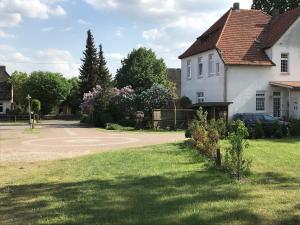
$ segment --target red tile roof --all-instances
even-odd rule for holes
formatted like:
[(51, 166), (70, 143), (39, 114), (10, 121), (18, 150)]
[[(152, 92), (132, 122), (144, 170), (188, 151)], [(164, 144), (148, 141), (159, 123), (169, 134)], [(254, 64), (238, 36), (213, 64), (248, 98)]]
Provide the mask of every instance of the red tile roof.
[(300, 81), (278, 81), (274, 82), (270, 82), (271, 85), (275, 86), (284, 87), (292, 89), (300, 89)]
[(184, 52), (179, 58), (181, 59), (213, 49), (217, 49), (225, 64), (230, 65), (274, 65), (272, 61), (267, 56), (263, 49), (267, 47), (271, 47), (285, 32), (290, 26), (300, 15), (300, 8), (298, 8), (279, 16), (275, 19), (261, 11), (257, 10), (235, 10), (231, 9), (227, 12), (211, 27), (193, 43), (191, 47)]
[(295, 9), (294, 9), (280, 15), (275, 18), (271, 21), (269, 25), (266, 29), (268, 34), (265, 39), (264, 42), (264, 48), (268, 48), (273, 46), (288, 29), (297, 19), (300, 15), (300, 7)]

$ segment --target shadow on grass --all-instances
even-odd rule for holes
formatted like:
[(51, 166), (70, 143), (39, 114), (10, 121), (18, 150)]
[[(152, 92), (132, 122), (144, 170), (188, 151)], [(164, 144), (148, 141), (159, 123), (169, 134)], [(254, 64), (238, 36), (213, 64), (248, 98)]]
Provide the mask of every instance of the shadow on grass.
[[(219, 201), (232, 201), (241, 200), (249, 198), (246, 193), (241, 193), (237, 187), (231, 187), (225, 185), (229, 182), (216, 174), (205, 172), (198, 172), (172, 179), (172, 173), (165, 176), (127, 177), (119, 177), (113, 180), (88, 180), (80, 182), (68, 183), (48, 183), (29, 185), (10, 186), (0, 189), (0, 217), (3, 224), (100, 224), (113, 224), (132, 225), (155, 224), (159, 225), (190, 224), (215, 224), (220, 223), (226, 219), (234, 221), (236, 220), (251, 221), (249, 224), (257, 224), (261, 219), (245, 209), (240, 209), (236, 211), (232, 211), (229, 215), (221, 211), (212, 213), (215, 217), (208, 216), (209, 204), (215, 204)], [(193, 207), (193, 205), (197, 205), (199, 211), (191, 215), (180, 214), (188, 207)]]
[[(254, 201), (259, 204), (261, 196), (250, 191), (257, 186), (244, 187), (240, 185), (236, 185), (223, 173), (203, 165), (204, 159), (198, 156), (196, 152), (187, 150), (182, 144), (173, 144), (183, 148), (179, 151), (170, 149), (156, 150), (156, 154), (170, 154), (186, 156), (188, 163), (199, 163), (203, 168), (198, 170), (160, 173), (157, 175), (136, 175), (118, 176), (111, 179), (89, 179), (75, 182), (53, 183), (47, 183), (7, 186), (0, 189), (0, 224), (20, 224), (24, 225), (31, 224), (37, 225), (41, 224), (62, 225), (80, 224), (125, 225), (199, 225), (234, 224), (252, 225), (261, 224), (300, 224), (300, 219), (293, 213), (300, 208), (299, 204), (295, 203), (295, 207), (290, 209), (280, 221), (264, 217), (253, 212), (253, 207), (260, 207), (260, 205), (251, 206)], [(258, 176), (257, 182), (263, 184), (271, 184), (290, 185), (290, 183), (299, 184), (296, 180), (287, 178), (280, 174), (265, 173)]]

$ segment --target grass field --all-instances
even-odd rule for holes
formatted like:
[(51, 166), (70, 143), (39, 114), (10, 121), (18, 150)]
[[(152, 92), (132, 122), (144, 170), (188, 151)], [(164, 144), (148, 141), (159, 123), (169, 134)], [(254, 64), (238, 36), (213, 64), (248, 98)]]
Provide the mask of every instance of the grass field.
[(209, 167), (205, 161), (193, 150), (184, 148), (182, 144), (169, 144), (151, 147), (98, 154), (70, 160), (62, 160), (51, 162), (7, 164), (0, 166), (0, 225), (10, 224), (35, 225), (43, 224), (60, 225), (74, 224), (129, 225), (204, 225), (208, 224), (247, 225), (271, 224), (294, 225), (300, 224), (300, 139), (287, 139), (278, 141), (269, 140), (251, 141), (251, 147), (248, 151), (248, 156), (253, 158), (252, 175), (241, 183), (234, 182), (223, 172)]

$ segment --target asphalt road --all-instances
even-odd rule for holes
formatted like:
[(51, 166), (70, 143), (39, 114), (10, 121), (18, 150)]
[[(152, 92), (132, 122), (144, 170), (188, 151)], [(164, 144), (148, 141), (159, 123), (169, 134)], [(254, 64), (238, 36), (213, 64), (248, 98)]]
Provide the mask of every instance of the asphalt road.
[(81, 126), (77, 121), (47, 121), (47, 123), (40, 124), (34, 132), (30, 132), (27, 125), (18, 125), (14, 126), (7, 124), (0, 124), (0, 161), (4, 162), (25, 161), (31, 162), (32, 161), (51, 160), (75, 157), (90, 154), (121, 149), (132, 147), (138, 147), (173, 142), (179, 141), (184, 139), (184, 134), (179, 132), (126, 132), (99, 130), (95, 128)]

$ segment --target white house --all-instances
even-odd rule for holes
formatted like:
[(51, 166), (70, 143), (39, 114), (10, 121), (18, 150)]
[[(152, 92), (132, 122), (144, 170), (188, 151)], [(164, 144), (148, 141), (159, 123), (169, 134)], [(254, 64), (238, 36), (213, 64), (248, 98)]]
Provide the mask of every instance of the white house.
[(13, 91), (11, 83), (9, 81), (9, 75), (6, 71), (6, 70), (5, 66), (0, 66), (0, 114), (5, 114), (9, 111), (11, 111), (13, 102)]
[(237, 113), (267, 113), (279, 117), (300, 117), (300, 7), (283, 14), (272, 17), (261, 11), (240, 9), (236, 2), (233, 7), (228, 11), (190, 46), (179, 58), (181, 62), (181, 95), (189, 97), (195, 103), (230, 103), (228, 110), (229, 118)]

